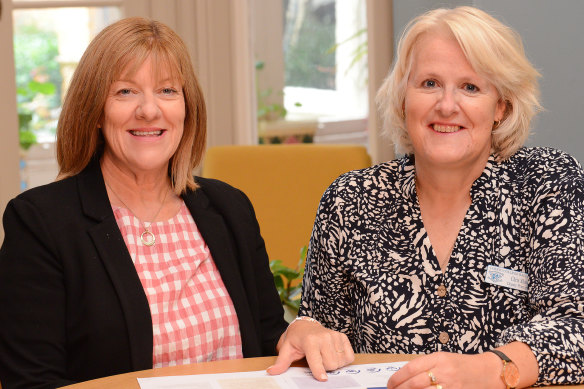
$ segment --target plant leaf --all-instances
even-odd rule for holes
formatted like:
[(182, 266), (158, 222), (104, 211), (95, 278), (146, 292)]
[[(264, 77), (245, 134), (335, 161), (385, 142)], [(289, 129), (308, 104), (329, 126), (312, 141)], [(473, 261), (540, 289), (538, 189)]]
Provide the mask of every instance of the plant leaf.
[(51, 95), (55, 93), (56, 91), (56, 87), (53, 83), (49, 82), (43, 82), (43, 83), (35, 81), (30, 81), (28, 84), (28, 88), (33, 92), (40, 93), (46, 95)]

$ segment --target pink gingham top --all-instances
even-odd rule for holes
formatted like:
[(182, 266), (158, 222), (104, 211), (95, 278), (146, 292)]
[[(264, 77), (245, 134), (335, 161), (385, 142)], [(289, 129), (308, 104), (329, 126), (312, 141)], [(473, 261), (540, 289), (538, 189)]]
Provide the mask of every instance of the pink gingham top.
[(216, 360), (242, 358), (242, 347), (238, 320), (233, 304), (209, 251), (186, 205), (183, 203), (177, 215), (166, 221), (153, 223), (150, 228), (156, 237), (155, 245), (148, 247), (141, 242), (140, 237), (144, 229), (141, 223), (128, 209), (121, 207), (113, 207), (115, 217), (133, 261), (149, 302), (153, 325), (153, 367), (160, 367)]

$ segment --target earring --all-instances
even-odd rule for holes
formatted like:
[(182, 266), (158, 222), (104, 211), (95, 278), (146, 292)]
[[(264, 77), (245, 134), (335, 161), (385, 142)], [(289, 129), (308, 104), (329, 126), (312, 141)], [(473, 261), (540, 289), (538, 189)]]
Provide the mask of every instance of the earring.
[(497, 129), (499, 127), (501, 120), (498, 120), (494, 121), (493, 129)]

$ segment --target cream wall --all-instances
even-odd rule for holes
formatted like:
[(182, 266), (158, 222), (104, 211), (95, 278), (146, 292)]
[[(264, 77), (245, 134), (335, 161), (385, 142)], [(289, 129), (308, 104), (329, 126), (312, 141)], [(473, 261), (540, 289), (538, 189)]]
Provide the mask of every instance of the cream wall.
[[(0, 62), (0, 84), (2, 87), (0, 94), (0, 115), (1, 121), (0, 130), (1, 134), (0, 149), (0, 210), (2, 214), (8, 201), (18, 193), (19, 189), (19, 166), (18, 123), (16, 104), (16, 90), (14, 74), (14, 62), (6, 59), (13, 58), (12, 35), (12, 21), (10, 17), (6, 17), (12, 13), (11, 4), (4, 0), (2, 2), (2, 14), (0, 17), (0, 52), (3, 58)], [(0, 224), (0, 241), (3, 240), (4, 235), (2, 226)]]

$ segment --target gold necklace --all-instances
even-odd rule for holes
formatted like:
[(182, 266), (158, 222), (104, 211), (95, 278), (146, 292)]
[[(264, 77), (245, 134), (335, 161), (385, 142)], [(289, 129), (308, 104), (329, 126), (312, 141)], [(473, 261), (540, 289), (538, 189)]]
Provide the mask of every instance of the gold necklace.
[(159, 214), (165, 202), (169, 190), (166, 191), (162, 202), (158, 210), (153, 218), (151, 222), (143, 222), (131, 209), (113, 189), (108, 183), (108, 182), (104, 180), (107, 186), (118, 199), (132, 214), (143, 226), (145, 231), (140, 235), (140, 239), (145, 246), (152, 246), (156, 243), (156, 238), (154, 234), (150, 230), (151, 225)]

